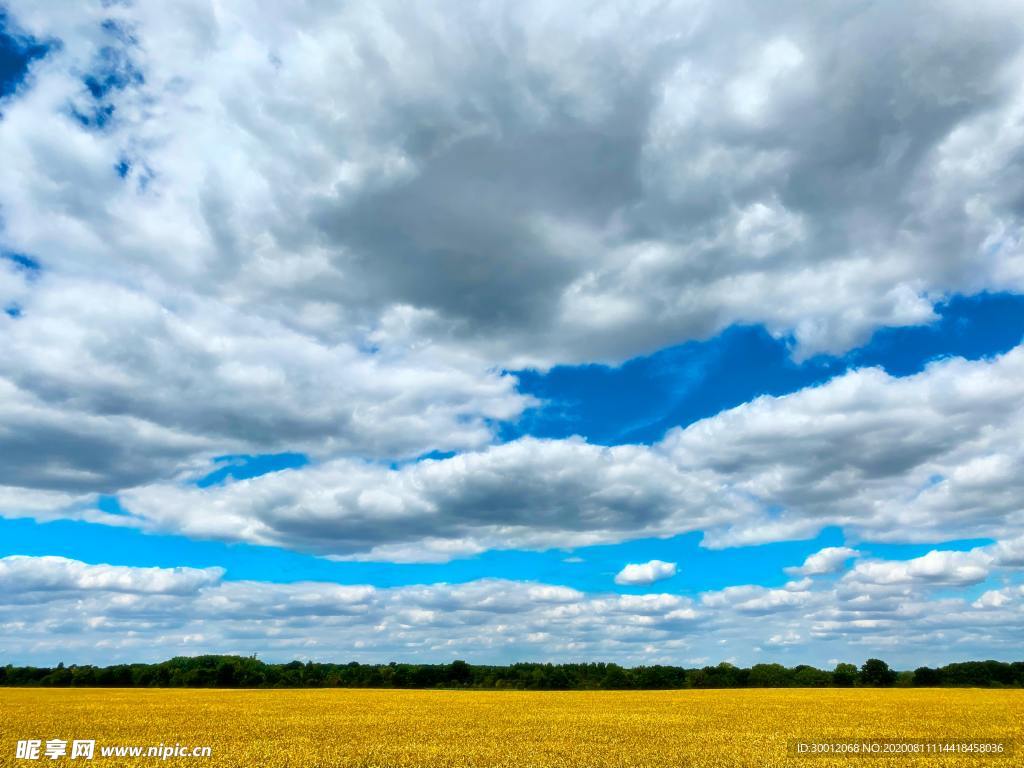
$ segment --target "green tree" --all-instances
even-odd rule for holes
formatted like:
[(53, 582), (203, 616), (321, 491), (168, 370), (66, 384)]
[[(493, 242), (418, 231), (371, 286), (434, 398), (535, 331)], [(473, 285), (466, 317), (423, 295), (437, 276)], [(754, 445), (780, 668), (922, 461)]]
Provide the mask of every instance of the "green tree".
[(236, 682), (236, 666), (230, 661), (225, 660), (219, 664), (216, 674), (216, 686), (222, 688), (230, 688), (235, 686)]
[(902, 671), (896, 673), (895, 687), (908, 688), (913, 686), (914, 673), (909, 671)]
[(450, 683), (457, 685), (465, 685), (469, 683), (472, 677), (472, 670), (469, 664), (463, 660), (456, 660), (448, 667), (448, 679)]
[(847, 663), (838, 663), (832, 673), (833, 683), (836, 687), (852, 687), (856, 683), (858, 674), (857, 668), (855, 665)]
[(601, 688), (606, 689), (623, 689), (631, 687), (628, 679), (623, 668), (616, 664), (608, 664), (606, 670), (605, 674), (601, 681)]
[(832, 677), (829, 673), (810, 666), (802, 665), (794, 668), (793, 680), (792, 684), (797, 687), (828, 687), (833, 681)]
[(865, 661), (861, 668), (859, 677), (862, 685), (870, 687), (891, 687), (896, 680), (897, 674), (890, 669), (887, 663), (879, 659), (872, 658)]
[(754, 687), (773, 688), (786, 687), (790, 686), (790, 671), (781, 664), (772, 663), (770, 664), (757, 664), (751, 667), (748, 682), (749, 686)]

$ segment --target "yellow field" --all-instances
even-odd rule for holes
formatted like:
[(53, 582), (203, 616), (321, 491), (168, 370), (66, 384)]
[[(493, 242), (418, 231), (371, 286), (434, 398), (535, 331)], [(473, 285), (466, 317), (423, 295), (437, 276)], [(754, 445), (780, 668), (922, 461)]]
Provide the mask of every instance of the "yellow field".
[[(1024, 691), (938, 690), (768, 690), (604, 692), (493, 692), (358, 690), (244, 691), (0, 689), (0, 766), (90, 764), (85, 759), (16, 760), (16, 741), (64, 739), (96, 739), (95, 765), (158, 765), (158, 758), (102, 758), (100, 746), (175, 744), (212, 747), (212, 758), (167, 758), (167, 765), (259, 768), (281, 766), (516, 766), (770, 766), (801, 765), (812, 768), (841, 765), (993, 765), (1010, 767), (1024, 764)], [(791, 757), (786, 750), (788, 739), (855, 738), (1013, 739), (1018, 742), (1015, 756), (998, 758), (955, 756), (864, 758)]]

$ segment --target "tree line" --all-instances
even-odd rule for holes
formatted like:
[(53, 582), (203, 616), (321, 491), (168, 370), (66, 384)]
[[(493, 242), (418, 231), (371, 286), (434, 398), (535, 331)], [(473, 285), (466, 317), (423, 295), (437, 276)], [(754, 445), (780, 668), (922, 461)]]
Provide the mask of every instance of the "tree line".
[(883, 660), (869, 659), (859, 667), (845, 662), (828, 671), (805, 665), (758, 664), (745, 669), (728, 663), (695, 668), (658, 665), (627, 668), (613, 663), (517, 663), (503, 666), (470, 664), (460, 659), (448, 664), (363, 664), (355, 662), (336, 664), (294, 661), (280, 664), (266, 663), (255, 657), (209, 655), (194, 657), (178, 657), (155, 664), (125, 664), (103, 667), (60, 664), (54, 668), (6, 665), (0, 668), (0, 686), (242, 688), (451, 688), (541, 690), (589, 690), (784, 687), (1024, 687), (1024, 662), (983, 661), (955, 663), (936, 668), (920, 667), (913, 671), (895, 671)]

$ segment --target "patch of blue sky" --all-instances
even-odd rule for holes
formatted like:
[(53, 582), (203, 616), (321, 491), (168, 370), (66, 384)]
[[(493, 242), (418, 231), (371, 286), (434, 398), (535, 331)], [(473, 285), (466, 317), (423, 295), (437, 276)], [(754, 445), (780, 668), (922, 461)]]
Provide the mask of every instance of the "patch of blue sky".
[(24, 80), (32, 61), (43, 57), (57, 43), (38, 40), (13, 28), (5, 10), (0, 6), (0, 98), (13, 94)]
[[(115, 116), (116, 108), (108, 99), (112, 92), (143, 84), (145, 80), (143, 73), (135, 64), (129, 52), (138, 43), (128, 28), (110, 19), (101, 22), (101, 26), (111, 40), (110, 44), (102, 46), (97, 53), (90, 70), (83, 76), (82, 81), (92, 99), (92, 104), (77, 104), (68, 106), (70, 113), (83, 127), (101, 129)], [(123, 177), (127, 175), (128, 167), (122, 174), (120, 164), (117, 170)]]
[(83, 110), (73, 106), (69, 107), (70, 115), (84, 127), (102, 129), (112, 118), (116, 108), (110, 104), (99, 104)]
[(879, 366), (895, 377), (919, 373), (930, 361), (951, 356), (978, 359), (1002, 353), (1019, 344), (1024, 336), (1024, 295), (982, 293), (973, 297), (955, 296), (936, 306), (937, 320), (928, 325), (878, 330), (867, 344), (841, 357), (819, 356), (797, 363), (791, 356), (791, 340), (774, 338), (761, 326), (733, 326), (711, 340), (682, 344), (614, 367), (601, 365), (558, 366), (545, 373), (529, 370), (517, 371), (520, 392), (537, 397), (544, 404), (527, 412), (517, 423), (501, 425), (501, 437), (507, 440), (526, 435), (553, 438), (581, 435), (592, 442), (606, 445), (656, 442), (672, 427), (683, 426), (764, 395), (783, 395), (824, 382), (851, 369)]
[(390, 469), (397, 470), (407, 465), (428, 460), (437, 461), (441, 461), (452, 458), (457, 455), (456, 451), (433, 450), (406, 460), (398, 460), (386, 462)]
[[(196, 485), (203, 488), (231, 481), (252, 478), (278, 471), (301, 468), (309, 465), (311, 461), (305, 454), (294, 452), (272, 454), (228, 455), (214, 457), (213, 462), (216, 468), (195, 481)], [(407, 460), (385, 462), (388, 467), (395, 470), (412, 463), (427, 460), (442, 460), (454, 457), (457, 452), (434, 450)]]
[(123, 508), (118, 497), (114, 495), (100, 495), (94, 507), (107, 514), (114, 515), (122, 515), (127, 516), (131, 514)]
[(138, 85), (144, 83), (144, 76), (133, 64), (126, 51), (119, 47), (113, 46), (105, 46), (99, 52), (94, 71), (86, 75), (83, 81), (93, 98), (100, 101), (113, 90), (120, 90), (133, 85)]
[(122, 44), (128, 46), (133, 46), (138, 44), (138, 40), (130, 26), (117, 20), (108, 18), (102, 21), (100, 25), (103, 31)]
[(223, 483), (229, 480), (240, 480), (256, 477), (273, 472), (304, 467), (310, 463), (308, 457), (300, 453), (286, 452), (277, 454), (231, 455), (220, 456), (213, 459), (218, 468), (196, 481), (198, 487), (207, 487)]
[(0, 258), (8, 261), (12, 263), (19, 269), (33, 275), (41, 270), (41, 266), (39, 262), (29, 256), (19, 253), (0, 250)]
[[(15, 269), (24, 273), (30, 281), (35, 279), (41, 270), (41, 266), (37, 260), (20, 253), (0, 250), (0, 260), (6, 261), (15, 265)], [(21, 317), (23, 312), (22, 306), (16, 302), (2, 306), (2, 311), (9, 317), (13, 319), (17, 319)]]

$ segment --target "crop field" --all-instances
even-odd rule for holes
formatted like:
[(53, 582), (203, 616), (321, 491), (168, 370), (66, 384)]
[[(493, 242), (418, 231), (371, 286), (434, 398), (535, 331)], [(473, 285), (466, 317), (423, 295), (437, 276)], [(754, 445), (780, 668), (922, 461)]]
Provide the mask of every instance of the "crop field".
[[(924, 689), (904, 690), (837, 689), (719, 690), (613, 692), (499, 692), (370, 690), (230, 690), (0, 689), (0, 766), (101, 764), (107, 766), (183, 765), (217, 767), (342, 766), (516, 766), (750, 766), (925, 765), (930, 766), (999, 765), (1008, 767), (1024, 764), (1024, 691)], [(1016, 754), (994, 757), (949, 753), (879, 757), (795, 756), (791, 740), (873, 739), (990, 740), (1017, 741)], [(210, 757), (103, 757), (101, 748), (162, 745), (210, 748)], [(42, 751), (36, 761), (16, 757), (18, 740), (65, 741), (69, 752), (50, 760)], [(94, 759), (69, 756), (74, 740), (95, 740)]]

